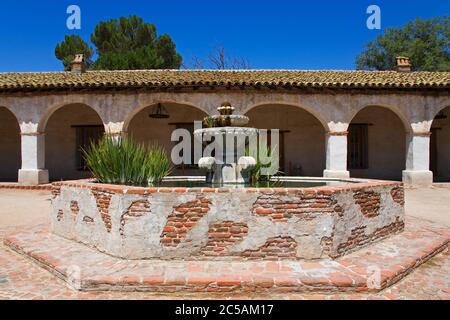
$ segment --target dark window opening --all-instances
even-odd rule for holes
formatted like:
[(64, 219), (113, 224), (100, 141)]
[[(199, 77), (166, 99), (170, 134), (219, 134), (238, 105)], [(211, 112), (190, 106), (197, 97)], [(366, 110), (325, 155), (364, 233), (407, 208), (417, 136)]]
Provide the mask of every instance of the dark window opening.
[(104, 134), (104, 126), (100, 125), (94, 125), (90, 126), (74, 126), (76, 130), (76, 166), (77, 170), (82, 171), (87, 171), (88, 169), (85, 160), (83, 156), (82, 150), (88, 150), (92, 142), (97, 143), (101, 138)]
[(349, 128), (348, 139), (348, 163), (349, 169), (368, 169), (369, 166), (368, 161), (368, 124), (350, 124)]

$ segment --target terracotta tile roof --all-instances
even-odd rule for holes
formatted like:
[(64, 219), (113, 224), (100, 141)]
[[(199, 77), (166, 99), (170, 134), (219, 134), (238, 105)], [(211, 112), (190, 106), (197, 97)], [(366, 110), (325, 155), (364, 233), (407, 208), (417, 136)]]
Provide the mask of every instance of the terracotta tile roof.
[(333, 88), (390, 88), (415, 89), (419, 88), (450, 89), (450, 72), (421, 72), (401, 73), (393, 71), (302, 71), (278, 70), (250, 70), (228, 71), (206, 70), (138, 70), (136, 71), (89, 71), (81, 75), (69, 72), (25, 73), (0, 73), (0, 92), (37, 90), (104, 88), (136, 88), (149, 87), (153, 88), (205, 86), (258, 86), (281, 87), (288, 86), (292, 87)]

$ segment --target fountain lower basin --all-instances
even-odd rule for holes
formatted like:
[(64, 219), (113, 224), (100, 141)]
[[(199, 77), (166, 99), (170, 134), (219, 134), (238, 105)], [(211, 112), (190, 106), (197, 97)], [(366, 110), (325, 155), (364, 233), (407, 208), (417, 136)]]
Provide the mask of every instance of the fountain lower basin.
[(279, 179), (286, 184), (282, 187), (257, 188), (204, 186), (198, 179), (188, 179), (179, 177), (166, 180), (170, 187), (150, 188), (100, 184), (85, 180), (53, 183), (52, 233), (84, 244), (107, 254), (126, 259), (181, 259), (185, 260), (220, 259), (228, 260), (255, 259), (267, 260), (336, 258), (403, 230), (404, 226), (404, 191), (401, 183), (385, 181), (350, 179), (346, 180), (293, 178)]

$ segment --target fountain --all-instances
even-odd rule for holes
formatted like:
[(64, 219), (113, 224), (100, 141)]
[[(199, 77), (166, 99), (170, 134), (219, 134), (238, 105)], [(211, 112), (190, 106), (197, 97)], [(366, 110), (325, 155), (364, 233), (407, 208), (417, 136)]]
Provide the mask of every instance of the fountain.
[[(241, 271), (251, 265), (251, 270), (259, 270), (264, 260), (285, 260), (289, 270), (303, 270), (303, 264), (311, 260), (318, 260), (320, 272), (307, 283), (323, 290), (323, 270), (333, 270), (327, 266), (336, 265), (341, 257), (403, 231), (404, 227), (404, 189), (400, 182), (359, 179), (344, 179), (289, 177), (271, 177), (262, 189), (249, 183), (249, 179), (260, 166), (254, 157), (248, 156), (262, 130), (246, 127), (249, 121), (248, 117), (233, 114), (234, 108), (227, 102), (218, 108), (219, 114), (205, 119), (206, 128), (195, 130), (195, 139), (215, 138), (205, 149), (217, 142), (218, 147), (200, 159), (199, 167), (206, 170), (206, 177), (168, 177), (160, 186), (144, 187), (98, 183), (92, 180), (53, 182), (52, 193), (51, 235), (38, 233), (24, 234), (25, 242), (20, 242), (13, 237), (7, 240), (12, 248), (23, 251), (70, 281), (72, 274), (73, 256), (83, 263), (83, 275), (87, 274), (85, 281), (80, 281), (80, 287), (89, 289), (107, 286), (121, 290), (136, 288), (140, 290), (170, 290), (168, 280), (160, 277), (162, 269), (184, 279), (177, 290), (214, 290), (224, 282), (219, 281), (225, 273), (198, 273), (194, 265), (239, 265), (232, 277), (232, 283), (239, 282), (238, 290), (246, 286), (247, 280), (241, 282)], [(292, 271), (288, 289), (303, 290), (303, 284), (297, 281), (302, 274)], [(249, 282), (251, 286), (266, 278), (257, 271), (254, 280)], [(340, 278), (335, 285), (330, 285), (330, 290), (343, 287)], [(354, 283), (349, 281), (344, 290), (355, 290)], [(60, 251), (65, 255), (62, 262), (70, 269), (61, 268)], [(190, 269), (195, 269), (195, 282), (191, 282)], [(345, 275), (354, 276), (353, 268), (350, 273), (343, 271)], [(49, 247), (53, 250), (50, 255), (46, 253)], [(277, 283), (272, 289), (280, 289)], [(102, 270), (100, 275), (93, 271)]]
[(204, 157), (199, 160), (199, 168), (207, 170), (206, 182), (212, 184), (236, 184), (249, 183), (248, 170), (252, 168), (256, 165), (256, 160), (254, 157), (244, 156), (242, 151), (245, 150), (245, 146), (247, 139), (256, 139), (258, 135), (258, 129), (243, 127), (249, 123), (249, 117), (241, 115), (233, 115), (235, 108), (231, 106), (227, 101), (218, 108), (219, 114), (211, 117), (205, 118), (204, 122), (214, 127), (211, 128), (199, 129), (194, 132), (195, 138), (203, 142), (205, 137), (209, 139), (213, 137), (219, 144), (223, 146), (222, 150), (227, 150), (223, 152), (216, 150), (215, 157)]
[(246, 151), (261, 133), (258, 129), (245, 127), (249, 122), (248, 116), (234, 115), (234, 108), (227, 102), (218, 107), (219, 115), (209, 117), (204, 120), (207, 127), (194, 132), (195, 138), (202, 141), (214, 138), (210, 145), (216, 143), (219, 147), (210, 153), (204, 151), (204, 157), (199, 160), (199, 167), (206, 170), (206, 177), (168, 177), (162, 185), (155, 187), (143, 187), (95, 183), (89, 180), (58, 182), (53, 184), (53, 195), (52, 232), (59, 236), (81, 243), (113, 256), (126, 259), (206, 260), (211, 259), (245, 260), (249, 259), (270, 260), (286, 259), (291, 260), (306, 259), (337, 258), (366, 245), (404, 230), (404, 196), (402, 183), (375, 180), (290, 177), (273, 177), (276, 185), (265, 184), (263, 189), (249, 184), (249, 172), (257, 163), (256, 158), (246, 155)]

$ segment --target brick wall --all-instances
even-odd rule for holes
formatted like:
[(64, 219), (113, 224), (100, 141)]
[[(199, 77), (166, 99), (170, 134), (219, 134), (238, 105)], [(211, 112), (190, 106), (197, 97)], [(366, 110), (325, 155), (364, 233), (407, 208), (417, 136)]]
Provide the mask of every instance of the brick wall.
[(105, 225), (107, 231), (110, 233), (112, 228), (111, 218), (109, 213), (109, 209), (113, 193), (104, 191), (96, 190), (92, 190), (92, 194), (93, 194), (96, 200), (98, 210)]
[(269, 260), (288, 259), (295, 259), (297, 256), (297, 244), (295, 240), (291, 237), (284, 237), (280, 236), (268, 239), (266, 243), (262, 246), (255, 250), (248, 250), (241, 253), (240, 256), (250, 259), (265, 259)]
[(187, 237), (188, 233), (198, 222), (202, 218), (210, 211), (211, 200), (199, 195), (196, 200), (181, 204), (175, 207), (172, 213), (168, 217), (166, 224), (161, 235), (161, 244), (166, 247), (176, 247)]
[[(355, 249), (403, 230), (404, 194), (402, 184), (390, 182), (376, 182), (352, 184), (340, 187), (323, 187), (303, 189), (289, 188), (262, 189), (194, 188), (146, 188), (102, 185), (84, 181), (55, 183), (52, 221), (57, 234), (68, 237), (125, 259), (151, 258), (172, 259), (205, 259), (219, 257), (234, 259), (313, 259), (328, 256), (335, 258)], [(100, 221), (83, 208), (97, 206)], [(114, 195), (119, 205), (110, 206)], [(126, 230), (134, 235), (129, 242)], [(63, 219), (64, 214), (70, 215), (73, 219)], [(119, 203), (129, 203), (129, 207), (123, 207)], [(75, 218), (83, 211), (83, 219)], [(135, 239), (142, 234), (142, 243)], [(112, 226), (112, 221), (117, 221), (118, 226)], [(111, 243), (120, 239), (120, 244)], [(306, 244), (309, 248), (298, 248)], [(247, 195), (237, 195), (231, 193), (242, 193)], [(368, 235), (368, 230), (376, 230)]]
[(150, 203), (149, 201), (144, 199), (145, 200), (139, 200), (132, 203), (127, 210), (121, 217), (120, 222), (120, 228), (119, 232), (122, 237), (124, 236), (125, 227), (128, 220), (141, 217), (151, 212), (150, 207)]
[(394, 201), (395, 202), (404, 207), (405, 201), (404, 189), (403, 188), (395, 187), (397, 188), (393, 188), (390, 193)]
[[(339, 244), (336, 251), (329, 249), (328, 250), (330, 257), (335, 258), (339, 257), (359, 247), (366, 245), (370, 243), (384, 238), (388, 236), (393, 234), (398, 233), (404, 230), (404, 221), (402, 221), (397, 218), (395, 222), (385, 226), (377, 229), (371, 234), (366, 234), (367, 230), (367, 226), (357, 227), (351, 231), (351, 235), (346, 242)], [(326, 245), (331, 245), (330, 241)]]
[(71, 213), (71, 214), (73, 221), (76, 221), (78, 215), (80, 208), (79, 210), (78, 202), (76, 201), (71, 201), (70, 205)]
[(381, 196), (379, 192), (359, 190), (353, 193), (353, 197), (356, 204), (360, 206), (361, 212), (364, 216), (368, 218), (378, 217), (381, 203)]
[(257, 215), (268, 217), (276, 222), (287, 222), (291, 217), (300, 218), (304, 220), (309, 220), (314, 219), (317, 214), (332, 213), (338, 213), (342, 212), (342, 209), (333, 198), (331, 192), (312, 192), (305, 191), (293, 195), (288, 193), (264, 194), (258, 197), (253, 206), (252, 212)]
[(222, 256), (229, 255), (228, 248), (233, 245), (242, 241), (248, 234), (248, 228), (247, 224), (243, 223), (239, 223), (231, 221), (224, 221), (213, 224), (209, 227), (208, 238), (208, 242), (206, 246), (201, 250), (201, 254), (208, 256)]

